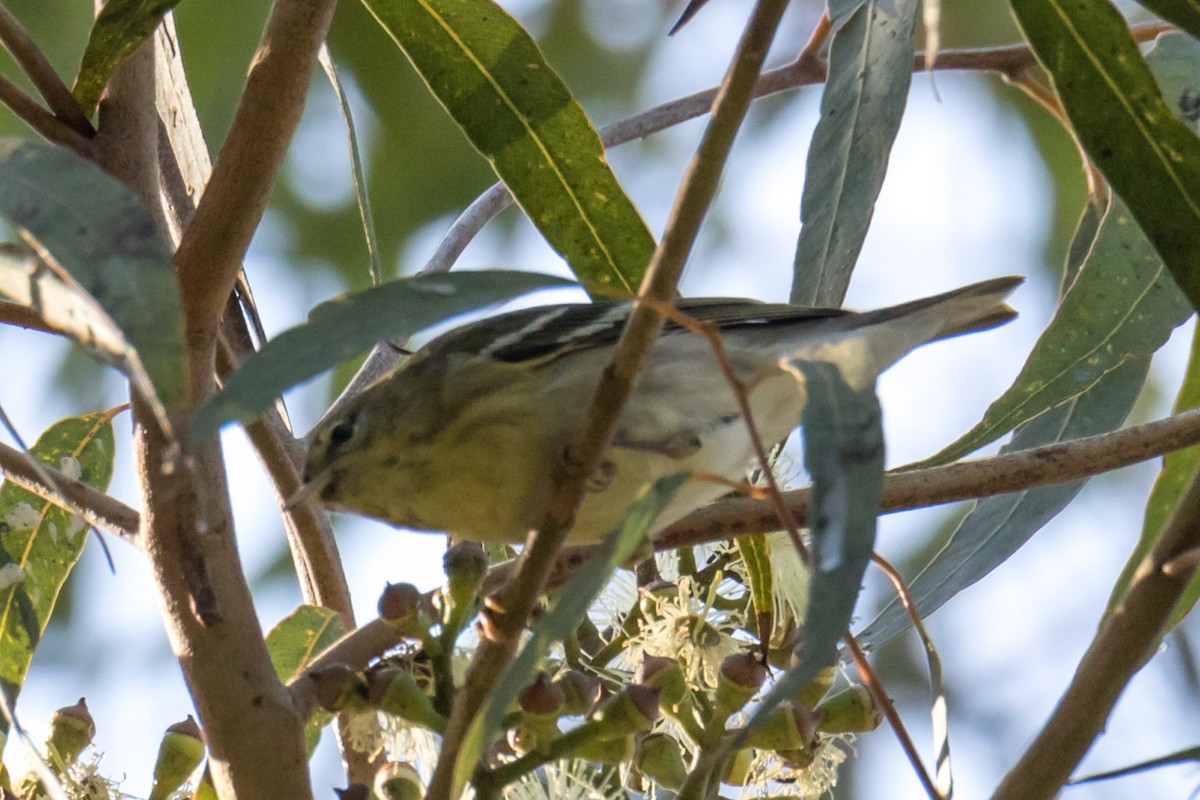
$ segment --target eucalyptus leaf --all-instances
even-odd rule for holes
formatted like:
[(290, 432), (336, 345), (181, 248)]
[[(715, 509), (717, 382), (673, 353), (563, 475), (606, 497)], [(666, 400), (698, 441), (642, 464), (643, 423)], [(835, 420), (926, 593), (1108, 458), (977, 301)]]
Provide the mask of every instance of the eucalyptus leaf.
[[(1200, 445), (1165, 454), (1163, 461), (1163, 467), (1156, 479), (1146, 505), (1140, 538), (1116, 582), (1101, 622), (1102, 627), (1119, 608), (1130, 590), (1136, 570), (1158, 542), (1167, 523), (1177, 507), (1192, 477), (1200, 465)], [(1200, 406), (1200, 327), (1193, 336), (1191, 353), (1184, 378), (1174, 406), (1174, 412), (1178, 413)], [(1168, 624), (1168, 630), (1178, 624), (1200, 598), (1200, 576), (1195, 576), (1179, 600)]]
[[(9, 481), (0, 486), (0, 689), (13, 705), (22, 686), (35, 651), (48, 624), (61, 590), (81, 554), (87, 539), (88, 525), (80, 518)], [(60, 420), (43, 433), (30, 452), (38, 460), (103, 492), (112, 477), (115, 449), (112, 420), (118, 410), (101, 411)], [(8, 722), (0, 715), (0, 741), (8, 728)]]
[[(982, 499), (978, 501), (935, 557), (909, 585), (919, 616), (925, 617), (1002, 564), (1076, 497), (1088, 480), (1081, 479)], [(1016, 452), (1044, 445), (1109, 432), (1123, 423), (1140, 393), (1149, 368), (1150, 358), (1133, 359), (1104, 375), (1089, 391), (1023, 425), (1001, 453)], [(912, 622), (898, 600), (891, 601), (857, 637), (864, 647), (878, 647), (908, 629)]]
[(17, 228), (21, 239), (33, 251), (8, 246), (0, 254), (0, 292), (38, 311), (51, 325), (90, 349), (98, 357), (122, 370), (168, 428), (167, 413), (180, 407), (187, 397), (182, 315), (178, 288), (168, 248), (156, 234), (153, 220), (131, 191), (90, 162), (66, 150), (43, 143), (0, 138), (0, 215)]
[[(339, 639), (346, 631), (340, 615), (333, 610), (317, 606), (301, 605), (276, 625), (264, 639), (272, 663), (281, 682), (286, 685), (303, 671), (316, 656)], [(319, 740), (322, 728), (332, 719), (332, 715), (319, 711), (305, 726), (306, 750), (311, 754)]]
[(1138, 0), (1139, 4), (1165, 20), (1174, 24), (1194, 37), (1200, 36), (1200, 0)]
[(866, 0), (852, 9), (844, 24), (834, 35), (830, 49), (829, 72), (821, 102), (821, 115), (809, 147), (801, 207), (801, 228), (795, 258), (793, 287), (790, 302), (801, 306), (840, 307), (864, 241), (886, 171), (889, 155), (902, 118), (910, 85), (914, 32), (919, 0)]
[(222, 390), (203, 404), (192, 417), (192, 436), (198, 440), (213, 435), (222, 423), (237, 419), (252, 419), (265, 411), (283, 391), (337, 364), (368, 351), (376, 342), (409, 335), (455, 316), (541, 288), (572, 286), (569, 281), (538, 273), (498, 270), (421, 275), (403, 278), (319, 304), (310, 311), (308, 322), (281, 333), (248, 358), (227, 380)]
[(796, 665), (780, 678), (758, 707), (747, 726), (758, 724), (781, 702), (793, 696), (814, 678), (819, 670), (836, 662), (837, 643), (848, 630), (865, 571), (873, 553), (883, 475), (884, 447), (879, 404), (873, 386), (859, 391), (848, 386), (833, 364), (800, 362), (789, 365), (803, 376), (808, 397), (802, 416), (805, 467), (812, 477), (812, 499), (809, 517), (813, 562), (803, 640)]
[(100, 98), (112, 74), (120, 63), (140, 47), (153, 33), (164, 17), (181, 0), (109, 0), (103, 6), (91, 30), (72, 92), (86, 115), (91, 116), (95, 111)]
[(601, 140), (578, 102), (545, 60), (535, 42), (516, 20), (492, 0), (363, 0), (408, 58), (475, 147), (486, 157), (536, 227), (592, 294), (629, 295), (635, 291), (655, 249), (654, 239), (607, 164)]
[[(1068, 266), (1069, 286), (1052, 320), (1039, 339), (1014, 384), (989, 407), (982, 420), (965, 435), (916, 467), (949, 463), (1001, 437), (1020, 424), (1092, 388), (1103, 375), (1128, 361), (1148, 357), (1164, 344), (1173, 330), (1190, 316), (1193, 309), (1172, 278), (1162, 259), (1121, 199), (1114, 197), (1093, 241), (1082, 228), (1072, 245), (1073, 259), (1086, 255), (1087, 261), (1076, 276), (1074, 267)], [(1199, 79), (1200, 43), (1180, 34), (1161, 38), (1146, 58), (1168, 92), (1182, 92), (1188, 80)]]
[(1172, 112), (1181, 108), (1194, 110), (1196, 74), (1185, 91), (1160, 88), (1120, 12), (1107, 0), (1010, 0), (1016, 19), (1039, 60), (1050, 74), (1066, 114), (1082, 147), (1125, 203), (1194, 307), (1200, 302), (1200, 143), (1193, 130)]
[(558, 593), (553, 608), (530, 629), (530, 637), (516, 657), (506, 666), (487, 697), (463, 740), (455, 767), (452, 796), (460, 797), (475, 768), (499, 731), (504, 716), (520, 691), (528, 684), (539, 661), (547, 652), (552, 643), (570, 637), (587, 614), (588, 606), (609, 580), (614, 569), (627, 561), (648, 538), (652, 525), (680, 487), (690, 476), (685, 472), (663, 478), (646, 488), (630, 508), (620, 529), (609, 535), (596, 549), (593, 555)]

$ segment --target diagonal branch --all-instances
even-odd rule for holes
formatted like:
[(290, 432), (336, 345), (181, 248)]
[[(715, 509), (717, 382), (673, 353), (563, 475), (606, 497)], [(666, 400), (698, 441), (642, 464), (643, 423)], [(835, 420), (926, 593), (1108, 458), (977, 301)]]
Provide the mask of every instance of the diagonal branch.
[[(0, 443), (0, 469), (5, 479), (78, 515), (93, 527), (112, 532), (129, 543), (139, 546), (139, 516), (136, 510), (85, 483), (71, 478), (48, 466), (35, 467), (30, 462), (31, 457), (22, 451)], [(47, 482), (45, 476), (53, 478), (53, 482)]]
[[(645, 305), (636, 305), (618, 342), (612, 362), (605, 371), (589, 411), (587, 428), (569, 456), (574, 463), (555, 479), (554, 492), (543, 521), (527, 543), (515, 577), (496, 606), (503, 611), (495, 621), (496, 635), (482, 640), (463, 688), (457, 694), (427, 796), (428, 800), (451, 800), (457, 755), (470, 724), (494, 682), (515, 651), (523, 627), (582, 500), (586, 479), (594, 472), (613, 435), (618, 417), (632, 389), (637, 375), (664, 324), (661, 315)], [(713, 107), (712, 118), (685, 175), (663, 238), (652, 257), (638, 296), (669, 302), (676, 294), (676, 284), (715, 192), (731, 146), (752, 98), (753, 90), (787, 0), (758, 0)]]
[(1169, 619), (1196, 571), (1195, 554), (1200, 547), (1200, 471), (1196, 472), (1154, 549), (1139, 566), (1125, 601), (1096, 635), (1082, 659), (1069, 686), (1044, 728), (993, 794), (995, 800), (1054, 798), (1100, 732), (1127, 683), (1151, 658), (1166, 631)]
[(191, 224), (186, 229), (175, 260), (180, 276), (183, 301), (191, 335), (206, 339), (214, 336), (241, 267), (241, 261), (264, 212), (270, 192), (303, 109), (320, 45), (324, 41), (336, 4), (335, 0), (276, 0), (272, 9), (229, 133)]
[(68, 88), (54, 69), (46, 57), (13, 14), (4, 5), (0, 3), (0, 40), (46, 102), (56, 118), (84, 138), (89, 138), (95, 134), (95, 129)]

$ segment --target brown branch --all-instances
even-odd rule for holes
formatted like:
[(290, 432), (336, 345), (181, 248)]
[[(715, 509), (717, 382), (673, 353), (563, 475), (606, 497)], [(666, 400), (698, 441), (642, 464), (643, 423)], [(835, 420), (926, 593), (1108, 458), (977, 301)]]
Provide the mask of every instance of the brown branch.
[(186, 229), (175, 260), (180, 276), (183, 301), (191, 337), (214, 338), (228, 298), (235, 285), (243, 257), (265, 209), (273, 185), (302, 112), (320, 46), (324, 40), (336, 5), (335, 0), (276, 0), (272, 9), (229, 133), (191, 224)]
[[(0, 469), (5, 479), (79, 516), (92, 526), (112, 533), (134, 545), (138, 545), (139, 516), (136, 510), (85, 483), (71, 478), (48, 466), (34, 467), (30, 461), (31, 457), (22, 451), (0, 443)], [(47, 475), (53, 479), (50, 484), (44, 479)]]
[(91, 138), (95, 133), (95, 129), (70, 91), (35, 42), (31, 39), (18, 20), (4, 5), (0, 3), (0, 41), (8, 51), (52, 110), (55, 117), (84, 138)]
[(67, 148), (79, 155), (88, 159), (92, 158), (91, 140), (80, 133), (45, 109), (4, 76), (0, 76), (0, 102), (37, 132), (49, 141)]
[(21, 304), (0, 300), (0, 324), (15, 326), (47, 333), (60, 333), (60, 331), (47, 323), (42, 315), (37, 310)]
[[(168, 436), (143, 401), (133, 398), (135, 451), (142, 507), (140, 537), (154, 574), (169, 640), (181, 666), (205, 733), (213, 782), (222, 800), (265, 800), (278, 797), (311, 799), (302, 725), (272, 665), (238, 553), (222, 456), (216, 439), (196, 446)], [(116, 69), (101, 103), (97, 151), (100, 165), (136, 191), (153, 212), (166, 238), (169, 228), (159, 199), (158, 164), (159, 127), (155, 103), (155, 44), (151, 39)], [(213, 384), (211, 343), (190, 341), (186, 365), (194, 399), (208, 396)], [(184, 408), (172, 427), (185, 431)]]
[[(1039, 486), (1079, 479), (1110, 471), (1200, 443), (1200, 410), (1191, 410), (1160, 420), (1109, 433), (992, 457), (918, 470), (891, 470), (885, 477), (882, 499), (884, 513), (1022, 491)], [(734, 497), (698, 510), (660, 531), (654, 542), (658, 551), (746, 534), (778, 530), (779, 524), (769, 502)], [(811, 496), (808, 488), (785, 493), (786, 503), (801, 524), (806, 520)]]
[[(639, 371), (663, 327), (662, 315), (643, 305), (635, 306), (618, 342), (612, 361), (602, 376), (583, 435), (570, 454), (572, 465), (555, 478), (554, 492), (543, 521), (528, 542), (514, 580), (501, 593), (495, 636), (482, 640), (465, 683), (456, 696), (438, 760), (427, 795), (428, 800), (451, 800), (454, 768), (464, 735), (505, 664), (512, 658), (523, 627), (583, 498), (585, 482), (600, 462)], [(675, 297), (675, 287), (716, 188), (729, 151), (749, 105), (755, 84), (787, 0), (758, 0), (713, 107), (712, 118), (685, 175), (663, 238), (654, 252), (638, 295), (665, 302)]]
[(1044, 728), (992, 795), (997, 800), (1034, 800), (1055, 796), (1104, 727), (1112, 709), (1129, 680), (1152, 657), (1166, 631), (1174, 609), (1188, 587), (1197, 566), (1187, 555), (1200, 546), (1200, 471), (1196, 472), (1152, 552), (1143, 560), (1136, 573), (1126, 599), (1102, 627), (1084, 655), (1069, 686)]

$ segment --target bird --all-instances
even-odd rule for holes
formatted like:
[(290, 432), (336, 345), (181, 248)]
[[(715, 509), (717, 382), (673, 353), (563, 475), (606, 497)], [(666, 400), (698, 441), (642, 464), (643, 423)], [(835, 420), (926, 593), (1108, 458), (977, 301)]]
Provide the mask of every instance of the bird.
[[(567, 467), (571, 447), (584, 432), (591, 401), (634, 304), (604, 301), (535, 307), (501, 314), (445, 332), (321, 421), (310, 435), (299, 499), (371, 517), (411, 530), (444, 532), (464, 541), (521, 542), (543, 518), (555, 486), (554, 473)], [(781, 442), (799, 425), (807, 395), (799, 362), (832, 363), (851, 388), (869, 388), (878, 374), (921, 344), (1000, 325), (1017, 315), (1004, 300), (1024, 279), (1004, 276), (930, 297), (867, 312), (809, 308), (726, 297), (678, 300), (678, 312), (718, 329), (735, 375), (746, 391), (751, 415), (765, 442)], [(687, 480), (655, 520), (655, 531), (729, 492), (728, 483), (744, 482), (754, 452), (741, 409), (708, 341), (669, 320), (649, 355), (616, 426), (614, 437), (587, 489), (567, 541), (574, 544), (595, 543), (619, 525), (641, 490), (661, 477), (686, 472), (722, 480)]]

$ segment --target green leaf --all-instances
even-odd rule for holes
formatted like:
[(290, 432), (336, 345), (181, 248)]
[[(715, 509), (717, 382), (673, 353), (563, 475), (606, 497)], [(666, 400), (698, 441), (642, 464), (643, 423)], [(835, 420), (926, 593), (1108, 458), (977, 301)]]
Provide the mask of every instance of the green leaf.
[(655, 248), (653, 237), (609, 168), (601, 141), (578, 102), (544, 59), (534, 41), (514, 19), (491, 0), (364, 0), (365, 4), (402, 49), (431, 90), (475, 146), (486, 157), (536, 227), (593, 294), (628, 295), (635, 291)]
[(419, 275), (390, 282), (317, 305), (310, 311), (308, 322), (279, 334), (253, 355), (227, 380), (223, 389), (194, 412), (191, 434), (197, 441), (212, 435), (223, 422), (238, 419), (250, 419), (264, 412), (283, 391), (331, 367), (369, 350), (376, 342), (409, 335), (460, 314), (542, 288), (575, 285), (557, 277), (535, 273), (499, 270)]
[(72, 92), (86, 115), (90, 116), (94, 113), (105, 86), (118, 65), (151, 36), (167, 12), (176, 6), (181, 0), (108, 0), (98, 16), (91, 30)]
[(1200, 304), (1200, 172), (1200, 142), (1193, 131), (1172, 113), (1172, 107), (1194, 106), (1196, 75), (1186, 93), (1160, 89), (1119, 11), (1107, 0), (1010, 0), (1017, 20), (1038, 58), (1050, 74), (1065, 111), (1083, 148), (1122, 198), (1194, 307)]
[(39, 311), (49, 323), (85, 346), (98, 357), (122, 370), (167, 426), (167, 412), (179, 408), (187, 398), (182, 312), (170, 252), (156, 234), (153, 220), (132, 192), (88, 161), (64, 149), (37, 142), (0, 138), (0, 215), (17, 228), (23, 241), (38, 253), (9, 246), (0, 253), (0, 292)]
[(1165, 343), (1174, 328), (1183, 323), (1193, 311), (1170, 277), (1159, 257), (1121, 202), (1115, 198), (1097, 234), (1088, 262), (1067, 291), (1055, 315), (1035, 345), (1023, 369), (1008, 391), (990, 405), (982, 421), (952, 444), (915, 467), (949, 463), (1006, 434), (1019, 425), (1092, 390), (1106, 374), (1128, 362), (1146, 359)]
[[(285, 685), (306, 668), (313, 658), (335, 642), (346, 632), (340, 616), (337, 612), (318, 606), (302, 605), (278, 623), (265, 638), (268, 654), (280, 680)], [(307, 751), (311, 754), (319, 739), (321, 731), (332, 717), (329, 713), (318, 713), (306, 724), (305, 733)]]
[[(1115, 613), (1124, 600), (1132, 584), (1133, 575), (1143, 560), (1158, 542), (1164, 528), (1177, 507), (1191, 478), (1200, 464), (1200, 445), (1165, 454), (1163, 466), (1155, 482), (1146, 505), (1141, 535), (1137, 544), (1114, 586), (1101, 626)], [(1194, 333), (1191, 353), (1186, 373), (1174, 406), (1175, 413), (1200, 407), (1200, 328)], [(1200, 576), (1195, 576), (1177, 603), (1168, 625), (1168, 630), (1178, 624), (1200, 598)]]
[(835, 34), (830, 48), (829, 73), (821, 103), (821, 115), (809, 148), (801, 206), (802, 226), (796, 252), (791, 303), (805, 306), (838, 307), (842, 304), (855, 263), (861, 250), (886, 172), (889, 155), (903, 114), (911, 81), (915, 21), (920, 3), (916, 0), (867, 0), (858, 5)]
[[(12, 705), (19, 693), (35, 651), (46, 628), (63, 585), (81, 554), (87, 538), (88, 526), (81, 518), (7, 481), (0, 488), (0, 687)], [(106, 489), (113, 471), (114, 435), (111, 421), (117, 410), (64, 418), (45, 431), (31, 450), (36, 459), (102, 491)], [(9, 724), (0, 716), (0, 741)]]
[[(1072, 245), (1071, 265), (1086, 255), (1087, 261), (1076, 278), (1073, 266), (1068, 265), (1068, 289), (1054, 317), (1037, 342), (1023, 370), (1006, 393), (992, 403), (981, 422), (941, 452), (915, 466), (928, 466), (952, 462), (1007, 433), (1018, 425), (1090, 389), (1104, 374), (1129, 360), (1144, 358), (1158, 350), (1176, 327), (1189, 317), (1193, 308), (1170, 277), (1161, 257), (1134, 220), (1125, 204), (1114, 197), (1093, 241), (1087, 234), (1085, 217)], [(1200, 44), (1183, 35), (1163, 36), (1148, 55), (1148, 61), (1166, 90), (1180, 93), (1189, 79), (1197, 78), (1195, 67), (1200, 61)]]
[(320, 606), (300, 605), (291, 614), (280, 621), (266, 637), (265, 642), (272, 663), (281, 682), (287, 684), (308, 666), (314, 657), (336, 641), (346, 632), (339, 613)]
[(770, 558), (770, 547), (764, 534), (753, 534), (736, 537), (735, 542), (740, 557), (745, 567), (750, 594), (758, 625), (758, 633), (762, 642), (768, 641), (772, 630), (774, 608), (772, 576)]
[(1138, 0), (1139, 4), (1164, 19), (1176, 25), (1193, 36), (1200, 36), (1200, 3), (1196, 0)]
[(812, 680), (819, 670), (836, 662), (837, 643), (848, 630), (864, 574), (873, 552), (883, 475), (884, 447), (879, 404), (873, 386), (857, 391), (846, 384), (833, 364), (793, 362), (790, 367), (802, 373), (809, 398), (802, 414), (805, 466), (812, 477), (812, 503), (809, 517), (813, 562), (803, 639), (797, 664), (781, 677), (756, 710), (747, 727), (761, 723), (780, 702), (791, 697)]
[(587, 613), (588, 606), (608, 581), (614, 569), (628, 560), (647, 539), (653, 524), (679, 488), (690, 476), (685, 472), (663, 478), (646, 488), (630, 508), (620, 529), (609, 535), (596, 549), (593, 555), (559, 592), (554, 607), (530, 629), (530, 637), (515, 659), (505, 667), (465, 736), (456, 762), (452, 797), (460, 796), (475, 768), (499, 731), (504, 716), (517, 695), (528, 683), (537, 664), (554, 641), (560, 641), (571, 635)]
[[(1070, 503), (1088, 481), (1083, 479), (978, 500), (944, 547), (909, 585), (919, 616), (926, 617), (964, 589), (983, 578), (1015, 553), (1025, 542)], [(1149, 357), (1132, 360), (1103, 376), (1089, 391), (1023, 425), (1002, 452), (1016, 452), (1051, 443), (1109, 432), (1123, 423), (1141, 391), (1149, 366)], [(890, 602), (857, 637), (864, 647), (878, 647), (906, 630), (912, 622), (897, 600)]]

